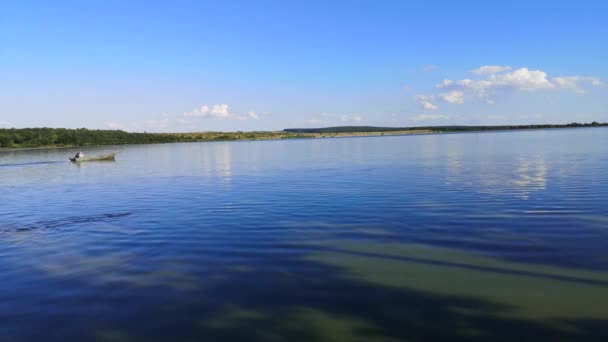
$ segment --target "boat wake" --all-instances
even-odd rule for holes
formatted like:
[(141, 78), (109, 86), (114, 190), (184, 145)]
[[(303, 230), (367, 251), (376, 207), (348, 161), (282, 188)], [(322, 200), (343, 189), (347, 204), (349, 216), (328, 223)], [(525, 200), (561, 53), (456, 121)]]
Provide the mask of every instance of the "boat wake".
[(42, 162), (34, 162), (24, 163), (4, 164), (0, 164), (0, 168), (20, 167), (25, 166), (33, 166), (44, 165), (57, 164), (66, 163), (63, 161), (44, 161)]
[(130, 212), (120, 212), (118, 213), (109, 213), (96, 215), (82, 216), (76, 216), (66, 217), (61, 219), (40, 221), (25, 225), (21, 225), (16, 227), (4, 226), (5, 227), (0, 226), (0, 233), (28, 232), (29, 231), (44, 229), (57, 229), (68, 226), (97, 222), (106, 222), (125, 217), (133, 214)]

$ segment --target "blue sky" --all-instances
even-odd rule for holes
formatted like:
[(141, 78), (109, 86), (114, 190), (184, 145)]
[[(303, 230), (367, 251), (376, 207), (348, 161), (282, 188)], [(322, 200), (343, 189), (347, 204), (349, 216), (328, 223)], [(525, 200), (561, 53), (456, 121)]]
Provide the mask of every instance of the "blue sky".
[(608, 4), (603, 1), (416, 1), (9, 1), (0, 2), (0, 127), (58, 127), (117, 128), (133, 131), (268, 130), (287, 128), (344, 125), (406, 126), (456, 124), (509, 124), (608, 121)]

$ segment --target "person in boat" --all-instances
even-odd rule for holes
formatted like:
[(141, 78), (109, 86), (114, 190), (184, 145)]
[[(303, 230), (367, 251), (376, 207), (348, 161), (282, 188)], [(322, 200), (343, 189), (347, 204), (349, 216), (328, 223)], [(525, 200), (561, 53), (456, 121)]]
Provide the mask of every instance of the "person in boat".
[(83, 157), (85, 156), (83, 152), (79, 152), (75, 155), (74, 159), (78, 159)]

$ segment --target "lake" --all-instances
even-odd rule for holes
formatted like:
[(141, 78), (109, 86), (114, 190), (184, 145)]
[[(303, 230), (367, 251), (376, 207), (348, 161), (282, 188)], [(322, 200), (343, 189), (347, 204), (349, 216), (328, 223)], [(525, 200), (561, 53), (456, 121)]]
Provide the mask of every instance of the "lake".
[(68, 163), (76, 149), (0, 151), (0, 341), (352, 341), (493, 340), (604, 340), (608, 334), (608, 128), (588, 128), (481, 133), (117, 146), (82, 148), (87, 155), (118, 151), (116, 162)]

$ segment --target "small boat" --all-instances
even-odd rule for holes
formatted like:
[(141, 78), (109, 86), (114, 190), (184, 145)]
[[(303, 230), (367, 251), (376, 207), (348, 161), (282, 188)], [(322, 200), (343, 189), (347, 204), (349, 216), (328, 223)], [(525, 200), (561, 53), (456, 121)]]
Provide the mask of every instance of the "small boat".
[(116, 153), (109, 153), (111, 154), (107, 154), (96, 156), (85, 156), (80, 158), (76, 158), (72, 157), (69, 158), (71, 162), (76, 162), (97, 161), (114, 161)]

